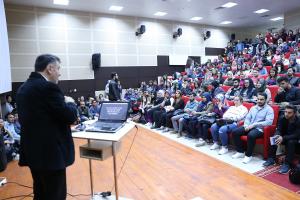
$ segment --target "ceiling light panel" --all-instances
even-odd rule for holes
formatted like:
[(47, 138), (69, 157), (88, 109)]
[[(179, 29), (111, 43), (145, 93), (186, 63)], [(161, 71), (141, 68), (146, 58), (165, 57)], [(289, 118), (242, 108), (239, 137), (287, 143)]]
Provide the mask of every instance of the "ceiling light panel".
[(267, 9), (260, 9), (256, 11), (253, 12), (259, 14), (264, 13), (270, 11)]
[(239, 4), (233, 2), (229, 2), (225, 4), (220, 7), (229, 8), (230, 8), (235, 6)]
[(156, 16), (164, 16), (168, 13), (164, 12), (157, 12), (153, 14)]
[(69, 0), (53, 0), (53, 4), (60, 5), (69, 5)]
[(200, 17), (193, 17), (189, 20), (196, 21), (198, 21), (204, 18)]
[(277, 21), (285, 19), (282, 17), (278, 17), (270, 19), (272, 21)]
[(121, 6), (116, 6), (112, 5), (114, 6), (110, 6), (109, 10), (112, 11), (120, 11), (124, 8)]
[(233, 22), (229, 21), (224, 21), (219, 24), (227, 25), (225, 24), (231, 24)]

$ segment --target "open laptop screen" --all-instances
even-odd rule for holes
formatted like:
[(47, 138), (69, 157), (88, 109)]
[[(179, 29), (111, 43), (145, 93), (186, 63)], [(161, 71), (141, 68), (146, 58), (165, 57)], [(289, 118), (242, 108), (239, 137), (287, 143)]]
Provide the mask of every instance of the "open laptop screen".
[(99, 120), (116, 121), (125, 121), (127, 118), (128, 106), (130, 105), (126, 102), (103, 102), (101, 105)]

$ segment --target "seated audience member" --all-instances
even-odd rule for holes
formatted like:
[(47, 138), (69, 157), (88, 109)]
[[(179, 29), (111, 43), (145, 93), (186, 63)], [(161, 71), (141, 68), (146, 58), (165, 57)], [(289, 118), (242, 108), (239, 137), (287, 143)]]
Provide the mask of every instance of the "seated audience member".
[[(198, 105), (196, 111), (191, 112), (189, 116), (184, 116), (184, 126), (187, 130), (188, 133), (187, 136), (193, 138), (199, 138), (199, 137), (203, 138), (207, 138), (205, 131), (208, 132), (210, 125), (208, 124), (199, 123), (199, 118), (201, 118), (201, 116), (209, 115), (212, 113), (213, 109), (213, 103), (211, 102), (212, 98), (210, 93), (208, 92), (204, 92), (201, 96), (202, 100)], [(179, 131), (178, 136), (179, 137), (183, 136), (182, 135)]]
[(258, 74), (261, 75), (267, 75), (268, 74), (267, 70), (262, 64), (258, 64)]
[[(194, 111), (196, 111), (198, 104), (198, 103), (195, 99), (196, 95), (195, 93), (191, 93), (193, 94), (189, 95), (189, 100), (184, 108), (183, 113), (181, 114), (176, 115), (171, 118), (172, 124), (174, 131), (174, 133), (177, 133), (182, 132), (183, 128), (184, 116), (189, 116)], [(168, 131), (168, 127), (167, 127), (165, 131)], [(177, 122), (178, 120), (178, 124)]]
[(14, 159), (17, 160), (19, 159), (19, 153), (18, 155), (19, 149), (19, 147), (18, 142), (15, 141), (10, 138), (14, 138), (13, 137), (10, 132), (6, 130), (4, 126), (4, 122), (3, 119), (0, 118), (0, 142), (3, 144), (0, 144), (0, 145), (4, 145), (5, 153), (7, 160), (7, 162), (9, 162)]
[(154, 112), (161, 109), (162, 105), (162, 104), (165, 100), (164, 94), (165, 95), (163, 90), (159, 90), (157, 93), (156, 98), (152, 98), (154, 99), (153, 104), (154, 105), (146, 108), (144, 108), (145, 115), (144, 113), (145, 117), (146, 121), (147, 121), (147, 125), (151, 127), (153, 126), (153, 116)]
[(100, 106), (96, 100), (92, 100), (92, 104), (89, 110), (90, 116), (94, 119), (96, 117), (98, 118), (100, 114)]
[[(192, 136), (194, 138), (199, 139), (198, 143), (194, 146), (199, 147), (204, 145), (207, 143), (208, 135), (208, 131), (211, 126), (214, 122), (208, 122), (210, 123), (205, 122), (201, 122), (201, 120), (197, 119), (195, 120), (191, 120), (188, 124), (188, 134)], [(210, 102), (210, 96), (205, 97), (207, 104), (205, 108), (201, 111), (199, 111), (203, 113), (202, 115), (210, 117), (210, 116), (215, 118), (213, 119), (221, 118), (226, 110), (227, 110), (227, 106), (223, 103), (225, 98), (223, 94), (220, 94), (215, 97), (214, 101)], [(201, 114), (200, 117), (201, 119)]]
[(272, 68), (269, 73), (269, 75), (266, 80), (268, 86), (272, 85), (276, 85), (277, 83), (277, 78), (278, 80), (277, 74), (277, 70), (273, 68)]
[[(156, 109), (153, 113), (153, 124), (151, 128), (152, 129), (160, 129), (162, 125), (161, 125), (163, 120), (166, 120), (161, 118), (162, 114), (166, 112), (165, 106), (167, 108), (168, 108), (173, 104), (174, 100), (174, 98), (170, 96), (171, 95), (167, 92), (164, 93), (164, 98), (163, 102), (159, 105), (159, 109)], [(176, 91), (175, 96), (177, 92), (181, 94), (180, 91)]]
[(158, 123), (160, 122), (160, 126), (159, 130), (163, 130), (164, 132), (168, 132), (170, 127), (171, 129), (172, 127), (172, 123), (171, 119), (174, 115), (174, 114), (183, 112), (184, 106), (184, 102), (182, 98), (182, 95), (180, 91), (176, 91), (175, 96), (173, 103), (170, 104), (172, 105), (166, 106), (164, 108), (165, 110), (166, 111), (161, 114), (160, 120)]
[(251, 72), (251, 76), (253, 76), (251, 78), (254, 84), (255, 85), (256, 85), (259, 79), (259, 74), (257, 69), (255, 68), (253, 68)]
[(289, 68), (293, 68), (295, 72), (299, 73), (300, 71), (300, 65), (297, 63), (296, 58), (297, 57), (291, 57), (289, 60)]
[(241, 90), (240, 95), (241, 97), (242, 95), (243, 101), (252, 102), (255, 95), (256, 90), (252, 80), (253, 79), (247, 78), (244, 81), (244, 85), (242, 89)]
[(233, 81), (234, 83), (234, 79), (232, 71), (228, 71), (227, 73), (227, 77), (224, 82), (223, 85), (229, 86), (233, 86), (234, 85)]
[[(252, 107), (249, 112), (246, 116), (244, 123), (244, 125), (233, 130), (232, 135), (233, 133), (234, 146), (235, 144), (237, 152), (231, 158), (239, 158), (244, 157), (243, 161), (246, 164), (251, 161), (256, 139), (263, 136), (263, 128), (267, 126), (272, 125), (274, 117), (274, 112), (271, 106), (268, 105), (266, 101), (268, 96), (264, 93), (258, 93), (257, 98), (257, 105)], [(244, 156), (243, 143), (241, 139), (241, 135), (247, 135), (247, 150)]]
[(236, 79), (233, 79), (233, 86), (226, 92), (225, 96), (227, 100), (231, 100), (236, 96), (240, 95), (241, 90), (240, 85), (240, 80), (238, 78), (234, 78)]
[(277, 95), (275, 97), (275, 103), (280, 103), (281, 108), (283, 108), (290, 103), (291, 104), (296, 105), (300, 105), (300, 89), (291, 85), (289, 82), (287, 77), (281, 77), (279, 78), (278, 79), (278, 83), (280, 87), (279, 87)]
[(89, 110), (90, 109), (86, 106), (84, 101), (80, 101), (80, 106), (78, 108), (78, 113), (80, 121), (83, 122), (89, 120), (91, 117)]
[(259, 79), (259, 80), (256, 85), (256, 90), (255, 99), (255, 103), (257, 98), (256, 95), (256, 94), (261, 93), (266, 93), (267, 95), (267, 103), (269, 104), (271, 100), (271, 93), (269, 89), (268, 89), (266, 85), (266, 81), (263, 79)]
[(263, 163), (263, 166), (268, 167), (266, 166), (275, 165), (276, 153), (278, 145), (285, 145), (285, 149), (287, 153), (285, 159), (285, 160), (279, 171), (279, 173), (283, 174), (288, 173), (292, 165), (296, 147), (300, 138), (300, 120), (298, 116), (297, 115), (297, 108), (293, 105), (287, 105), (285, 108), (284, 115), (279, 119), (275, 135), (274, 134), (275, 140), (275, 144), (270, 146), (268, 154), (268, 158), (266, 162)]
[(218, 71), (217, 74), (216, 80), (221, 86), (223, 84), (225, 80), (224, 81), (223, 75), (221, 71)]
[(189, 84), (187, 80), (185, 80), (182, 82), (181, 93), (183, 95), (187, 95), (191, 94), (192, 91)]
[(12, 113), (8, 113), (10, 114), (7, 114), (6, 119), (7, 121), (4, 122), (4, 128), (10, 133), (9, 136), (9, 137), (13, 137), (9, 139), (12, 139), (10, 140), (18, 141), (19, 143), (20, 139), (20, 135), (16, 133), (14, 123), (14, 115)]
[(296, 87), (298, 87), (300, 83), (300, 79), (298, 77), (294, 76), (295, 70), (292, 68), (288, 68), (287, 73), (287, 77), (290, 84)]
[(3, 112), (3, 116), (5, 116), (9, 113), (12, 113), (13, 109), (14, 111), (14, 106), (13, 104), (11, 95), (6, 95), (6, 99), (5, 106)]
[(247, 108), (246, 107), (242, 105), (243, 101), (243, 97), (239, 96), (235, 96), (233, 100), (234, 100), (234, 106), (230, 106), (227, 111), (223, 114), (223, 116), (220, 120), (224, 122), (220, 123), (214, 123), (211, 128), (211, 131), (213, 139), (214, 144), (210, 147), (211, 151), (219, 148), (218, 140), (220, 139), (222, 147), (218, 154), (220, 155), (224, 154), (228, 152), (228, 134), (238, 126), (238, 121), (243, 120), (248, 112)]
[(18, 113), (15, 113), (14, 116), (14, 125), (15, 131), (19, 136), (21, 132), (21, 126), (19, 122)]
[(219, 94), (224, 94), (225, 92), (220, 86), (218, 81), (214, 80), (215, 81), (212, 81), (211, 85), (212, 87), (211, 92), (212, 98), (214, 98)]
[(276, 61), (274, 68), (277, 70), (278, 74), (286, 74), (287, 70), (286, 72), (283, 62), (279, 61), (277, 63)]

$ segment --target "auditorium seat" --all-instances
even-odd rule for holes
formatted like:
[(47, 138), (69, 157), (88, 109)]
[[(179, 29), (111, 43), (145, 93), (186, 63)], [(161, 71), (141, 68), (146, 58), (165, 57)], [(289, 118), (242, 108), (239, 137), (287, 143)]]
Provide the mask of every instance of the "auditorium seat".
[(184, 105), (186, 105), (189, 100), (189, 97), (187, 96), (182, 96), (182, 100), (184, 101)]
[(279, 87), (278, 85), (270, 85), (272, 86), (267, 86), (267, 87), (270, 91), (271, 93), (271, 97), (273, 103), (275, 98), (275, 97), (278, 91)]
[(266, 69), (269, 75), (270, 69), (271, 71), (272, 66), (265, 66)]
[(269, 75), (267, 74), (265, 75), (261, 75), (260, 74), (259, 79), (263, 79), (266, 80), (267, 79)]
[(226, 93), (230, 88), (232, 86), (223, 85), (221, 87)]
[[(270, 137), (273, 136), (276, 130), (277, 123), (278, 119), (279, 111), (279, 106), (277, 105), (272, 105), (271, 107), (273, 108), (274, 112), (274, 117), (273, 124), (269, 126), (264, 127), (263, 133), (264, 131), (263, 137), (261, 138), (256, 139), (256, 144), (262, 144), (263, 146), (263, 158), (266, 159), (268, 158), (268, 151), (270, 144)], [(247, 142), (247, 136), (245, 135), (246, 136), (241, 136), (241, 140), (245, 142)]]

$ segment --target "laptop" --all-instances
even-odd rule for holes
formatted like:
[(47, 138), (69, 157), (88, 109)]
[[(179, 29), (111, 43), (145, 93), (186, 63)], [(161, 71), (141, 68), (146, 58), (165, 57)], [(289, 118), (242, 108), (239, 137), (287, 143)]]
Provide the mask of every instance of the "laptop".
[(90, 125), (85, 131), (92, 132), (97, 132), (114, 133), (116, 132), (123, 127), (127, 119), (129, 107), (129, 103), (127, 102), (102, 102), (101, 104), (99, 117), (97, 121)]

